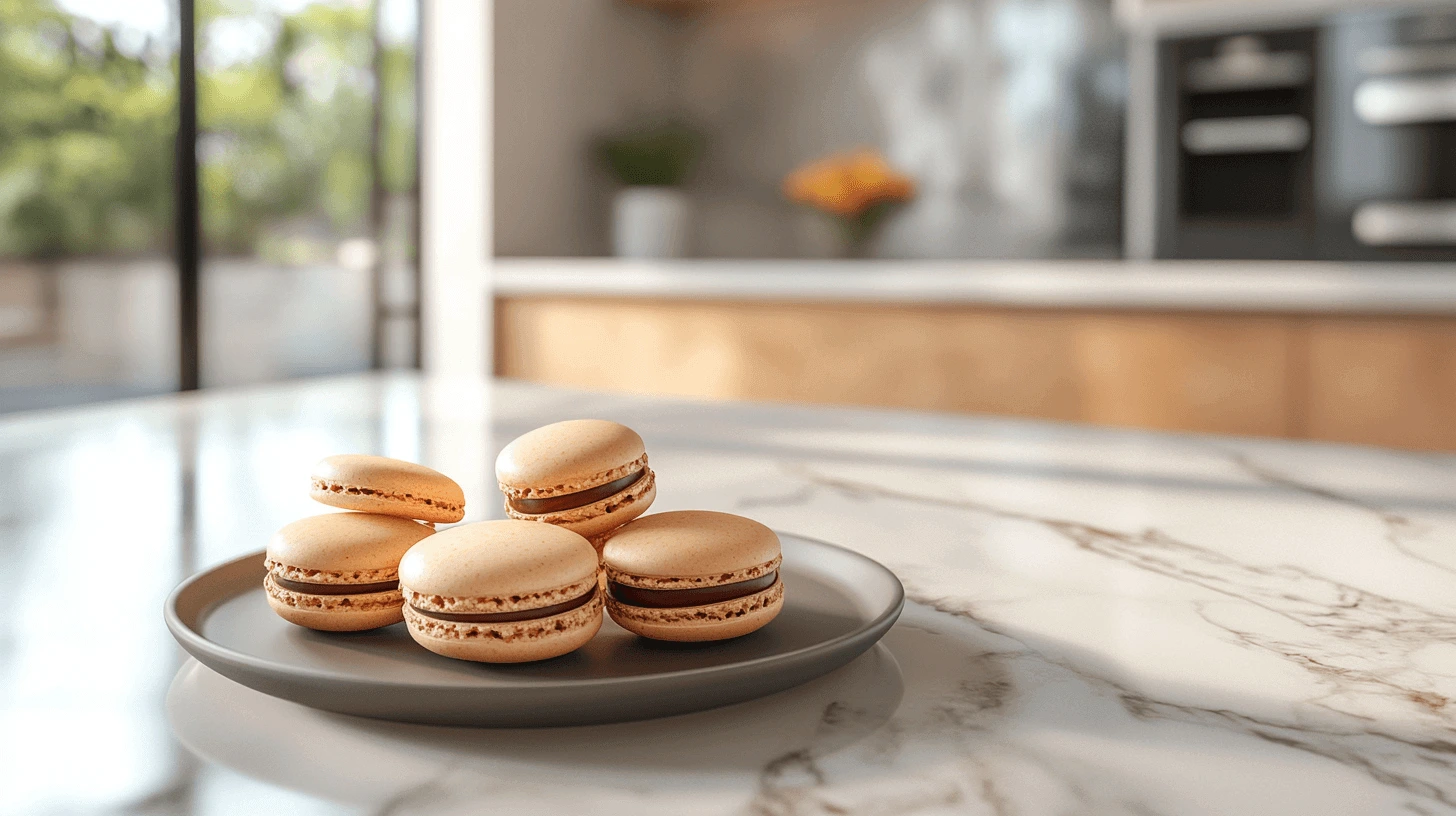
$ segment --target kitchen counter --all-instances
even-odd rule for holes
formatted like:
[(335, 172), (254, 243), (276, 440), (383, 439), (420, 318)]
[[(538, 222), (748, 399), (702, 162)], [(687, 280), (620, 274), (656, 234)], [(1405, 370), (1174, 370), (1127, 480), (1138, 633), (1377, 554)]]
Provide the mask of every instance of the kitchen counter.
[[(432, 381), (397, 375), (355, 377), (7, 417), (0, 421), (0, 508), (5, 608), (0, 703), (13, 748), (4, 770), (3, 813), (530, 813), (535, 814), (1297, 814), (1456, 813), (1456, 458), (1301, 442), (1244, 440), (909, 412), (692, 402), (592, 394), (514, 383)], [(309, 465), (324, 454), (358, 450), (424, 461), (462, 482), (470, 521), (501, 514), (488, 467), (504, 442), (535, 425), (581, 415), (617, 418), (642, 432), (660, 479), (655, 510), (707, 508), (745, 513), (777, 528), (841, 544), (881, 560), (903, 579), (910, 603), (882, 644), (838, 672), (771, 698), (679, 718), (572, 730), (498, 731), (407, 726), (320, 713), (249, 691), (183, 658), (161, 623), (162, 598), (184, 575), (262, 546), (277, 526), (319, 510), (303, 490)]]
[(1273, 0), (1117, 0), (1118, 15), (1125, 28), (1140, 33), (1173, 36), (1243, 32), (1260, 29), (1311, 25), (1325, 17), (1347, 12), (1365, 12), (1384, 9), (1413, 10), (1450, 8), (1452, 0)]
[[(493, 266), (493, 328), (495, 375), (566, 387), (717, 399), (839, 404), (1010, 415), (1157, 429), (1304, 438), (1431, 450), (1456, 450), (1456, 264), (1409, 265), (1221, 262), (892, 262), (722, 261), (640, 262), (593, 259), (500, 260)], [(614, 366), (581, 349), (610, 349)]]
[(539, 259), (497, 259), (491, 266), (491, 283), (496, 297), (571, 297), (996, 306), (1000, 307), (1346, 314), (1456, 314), (1456, 264), (1360, 264), (1308, 262), (948, 261), (628, 261), (615, 259), (547, 258)]

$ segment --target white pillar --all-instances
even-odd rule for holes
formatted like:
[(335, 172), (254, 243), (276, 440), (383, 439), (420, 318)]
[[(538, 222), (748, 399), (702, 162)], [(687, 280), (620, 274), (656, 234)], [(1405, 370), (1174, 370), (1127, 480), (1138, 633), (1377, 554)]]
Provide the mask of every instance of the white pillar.
[(1157, 40), (1151, 31), (1129, 29), (1126, 42), (1127, 72), (1124, 185), (1124, 256), (1133, 260), (1152, 260), (1156, 253), (1158, 205), (1171, 206), (1169, 202), (1158, 202), (1158, 85)]
[(421, 27), (423, 51), (421, 145), (421, 209), (422, 362), (426, 373), (437, 377), (477, 379), (491, 374), (491, 300), (489, 269), (492, 252), (491, 219), (491, 104), (492, 0), (424, 0)]
[(467, 494), (467, 518), (474, 520), (501, 513), (493, 479), (489, 408), (490, 394), (492, 312), (489, 269), (492, 255), (491, 175), (492, 131), (492, 0), (423, 0), (422, 25), (421, 217), (422, 365), (428, 377), (421, 395), (422, 407), (431, 420), (422, 439), (424, 462), (454, 477)]

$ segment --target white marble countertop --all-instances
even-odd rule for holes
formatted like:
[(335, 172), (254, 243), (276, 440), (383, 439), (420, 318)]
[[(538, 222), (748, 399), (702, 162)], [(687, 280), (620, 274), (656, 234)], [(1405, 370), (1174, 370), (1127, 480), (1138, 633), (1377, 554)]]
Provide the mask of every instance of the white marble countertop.
[(1369, 314), (1456, 314), (1456, 264), (1358, 264), (1309, 262), (948, 261), (629, 261), (613, 259), (548, 258), (544, 259), (495, 259), (489, 272), (490, 284), (497, 297), (562, 296), (578, 297), (982, 305), (1003, 307)]
[[(684, 402), (389, 376), (349, 378), (0, 419), (0, 562), (7, 605), (0, 628), (0, 712), (13, 749), (3, 767), (0, 813), (574, 814), (1311, 814), (1456, 814), (1456, 458), (1316, 444), (1157, 434), (1036, 422), (885, 411)], [(763, 700), (680, 718), (577, 729), (501, 731), (405, 726), (321, 713), (255, 693), (182, 658), (161, 624), (161, 599), (187, 573), (261, 546), (275, 527), (316, 510), (300, 486), (311, 462), (331, 452), (366, 451), (425, 461), (461, 481), (472, 520), (500, 514), (488, 464), (507, 440), (540, 423), (584, 415), (620, 419), (643, 433), (660, 483), (655, 510), (703, 508), (742, 512), (778, 528), (853, 547), (889, 565), (902, 578), (911, 602), (881, 645), (837, 673)]]

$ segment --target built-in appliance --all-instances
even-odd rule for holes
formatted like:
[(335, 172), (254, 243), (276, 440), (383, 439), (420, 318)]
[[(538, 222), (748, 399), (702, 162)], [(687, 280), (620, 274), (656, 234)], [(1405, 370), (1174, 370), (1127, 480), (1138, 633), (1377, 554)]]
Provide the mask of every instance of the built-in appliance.
[(1333, 15), (1309, 27), (1166, 39), (1157, 48), (1156, 256), (1170, 258), (1456, 260), (1456, 10), (1449, 5), (1418, 10), (1349, 12)]
[(1332, 18), (1325, 28), (1321, 74), (1326, 91), (1321, 101), (1317, 186), (1320, 248), (1324, 257), (1363, 259), (1456, 260), (1456, 9), (1401, 13), (1351, 13)]
[(1158, 176), (1160, 201), (1157, 255), (1172, 258), (1303, 258), (1311, 255), (1315, 239), (1314, 162), (1313, 134), (1317, 95), (1317, 35), (1314, 28), (1164, 41), (1159, 48), (1160, 99)]

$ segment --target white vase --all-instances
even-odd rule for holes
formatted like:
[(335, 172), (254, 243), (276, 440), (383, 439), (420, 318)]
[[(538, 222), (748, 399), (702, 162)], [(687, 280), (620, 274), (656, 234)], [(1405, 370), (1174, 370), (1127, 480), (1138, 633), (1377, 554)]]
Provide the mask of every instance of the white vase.
[(688, 240), (689, 201), (687, 195), (677, 188), (653, 186), (635, 186), (621, 189), (614, 197), (612, 233), (614, 254), (619, 257), (632, 258), (680, 258), (687, 254)]
[(849, 255), (848, 242), (843, 226), (836, 222), (835, 217), (819, 211), (800, 208), (796, 208), (792, 218), (794, 241), (800, 257), (815, 259), (843, 259)]

